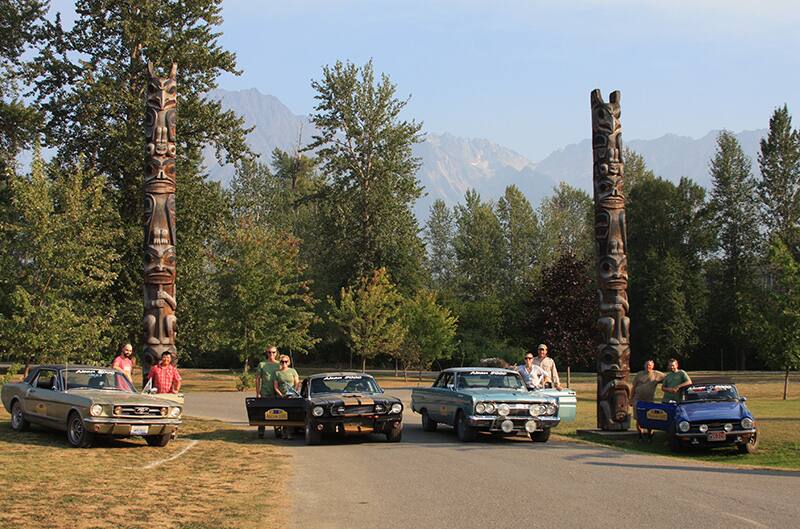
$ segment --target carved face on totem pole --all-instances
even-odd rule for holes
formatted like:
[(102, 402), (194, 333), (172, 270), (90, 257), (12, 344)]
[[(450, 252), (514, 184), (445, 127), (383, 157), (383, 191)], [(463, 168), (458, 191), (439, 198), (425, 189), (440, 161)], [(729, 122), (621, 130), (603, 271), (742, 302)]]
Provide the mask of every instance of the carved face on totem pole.
[(147, 152), (148, 156), (145, 179), (145, 187), (152, 192), (174, 192), (176, 179), (175, 158), (176, 153), (175, 138), (176, 134), (177, 98), (176, 65), (173, 66), (168, 77), (162, 78), (156, 75), (152, 66), (148, 65), (150, 78), (147, 89), (145, 128), (147, 140)]

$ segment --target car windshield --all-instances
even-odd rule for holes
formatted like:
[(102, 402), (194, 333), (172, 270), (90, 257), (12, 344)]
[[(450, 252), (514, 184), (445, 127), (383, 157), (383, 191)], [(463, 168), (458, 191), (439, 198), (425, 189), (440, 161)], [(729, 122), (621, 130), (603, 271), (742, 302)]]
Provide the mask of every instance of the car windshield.
[(134, 393), (135, 389), (125, 375), (112, 369), (96, 369), (76, 368), (62, 371), (66, 390), (87, 389), (94, 389), (116, 391), (121, 391), (130, 393)]
[(691, 386), (685, 389), (683, 398), (683, 402), (714, 401), (734, 400), (738, 398), (737, 390), (733, 385), (725, 384), (712, 384), (708, 385), (697, 385)]
[(462, 389), (476, 388), (509, 389), (524, 389), (524, 385), (521, 379), (517, 374), (503, 371), (493, 371), (476, 370), (458, 373), (458, 387)]
[(374, 379), (370, 376), (364, 375), (335, 375), (313, 378), (310, 382), (310, 395), (324, 393), (380, 393), (381, 391)]

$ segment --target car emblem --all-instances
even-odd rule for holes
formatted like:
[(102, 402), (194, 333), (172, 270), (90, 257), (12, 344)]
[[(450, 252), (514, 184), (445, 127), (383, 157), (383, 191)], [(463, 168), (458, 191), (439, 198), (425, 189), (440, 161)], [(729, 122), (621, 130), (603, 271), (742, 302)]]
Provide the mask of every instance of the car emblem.
[(146, 407), (136, 407), (135, 410), (136, 414), (144, 414), (148, 413), (148, 408)]

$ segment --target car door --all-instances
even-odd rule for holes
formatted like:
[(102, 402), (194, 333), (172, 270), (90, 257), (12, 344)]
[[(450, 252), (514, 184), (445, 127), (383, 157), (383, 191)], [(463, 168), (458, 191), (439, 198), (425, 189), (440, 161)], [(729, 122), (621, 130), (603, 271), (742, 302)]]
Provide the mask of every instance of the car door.
[(444, 402), (446, 398), (446, 388), (447, 380), (452, 380), (452, 373), (448, 372), (442, 372), (432, 387), (427, 392), (426, 401), (421, 407), (426, 408), (429, 416), (436, 422), (443, 422), (445, 414), (443, 412)]
[(57, 384), (57, 374), (56, 370), (43, 368), (39, 370), (38, 374), (32, 382), (30, 388), (26, 391), (25, 400), (25, 409), (26, 413), (32, 421), (48, 425), (52, 423), (52, 419), (48, 414), (48, 409), (53, 399), (54, 389)]

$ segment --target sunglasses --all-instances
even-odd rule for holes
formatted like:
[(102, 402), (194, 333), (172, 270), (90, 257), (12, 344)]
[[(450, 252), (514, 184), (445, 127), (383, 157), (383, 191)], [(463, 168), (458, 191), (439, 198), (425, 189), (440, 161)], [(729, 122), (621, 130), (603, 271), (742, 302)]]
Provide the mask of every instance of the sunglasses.
[(287, 364), (290, 362), (288, 361), (280, 361), (281, 364)]

